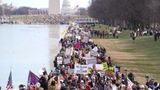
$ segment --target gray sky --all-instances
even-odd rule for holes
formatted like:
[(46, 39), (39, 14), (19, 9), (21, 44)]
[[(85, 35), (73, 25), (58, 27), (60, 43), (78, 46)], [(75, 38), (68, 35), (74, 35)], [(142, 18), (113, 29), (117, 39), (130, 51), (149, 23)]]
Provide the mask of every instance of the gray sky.
[[(12, 2), (13, 6), (19, 7), (20, 6), (28, 6), (36, 8), (48, 8), (48, 6), (49, 0), (1, 0), (5, 3), (11, 4)], [(89, 3), (89, 0), (70, 0), (72, 8), (78, 5), (81, 7), (87, 7)], [(61, 1), (62, 3), (62, 0)]]

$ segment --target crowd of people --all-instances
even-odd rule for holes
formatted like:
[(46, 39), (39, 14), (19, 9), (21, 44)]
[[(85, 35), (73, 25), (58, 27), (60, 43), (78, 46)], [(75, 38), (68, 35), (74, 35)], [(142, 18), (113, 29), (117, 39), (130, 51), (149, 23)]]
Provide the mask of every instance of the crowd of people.
[(117, 27), (110, 28), (109, 30), (102, 30), (104, 31), (100, 30), (96, 30), (92, 29), (91, 32), (92, 37), (101, 38), (118, 38), (118, 37), (122, 30), (121, 29), (118, 25)]
[[(45, 69), (44, 67), (43, 72), (43, 73), (40, 77), (37, 84), (32, 83), (28, 83), (28, 89), (31, 90), (160, 90), (160, 84), (152, 79), (150, 77), (146, 76), (146, 81), (147, 79), (146, 85), (142, 85), (136, 81), (133, 72), (130, 71), (126, 69), (123, 71), (121, 71), (120, 67), (114, 64), (111, 57), (107, 55), (108, 50), (107, 50), (103, 47), (101, 47), (93, 42), (91, 38), (92, 36), (90, 27), (86, 25), (80, 25), (72, 24), (74, 25), (70, 25), (64, 37), (59, 42), (61, 48), (54, 61), (53, 62), (55, 69), (55, 70), (48, 73)], [(21, 85), (19, 86), (20, 90), (25, 90), (25, 85)]]
[(61, 21), (67, 20), (68, 17), (64, 17), (61, 15), (22, 15), (18, 16), (12, 16), (10, 17), (10, 21), (15, 21), (13, 22), (20, 24), (18, 23), (22, 24), (20, 23), (29, 24), (59, 24), (63, 22)]
[(155, 27), (157, 28), (145, 28), (143, 29), (139, 28), (136, 30), (131, 32), (130, 35), (133, 40), (137, 39), (136, 38), (136, 37), (141, 36), (154, 36), (154, 41), (158, 41), (156, 40), (160, 39), (160, 27)]
[(118, 36), (119, 32), (117, 30), (111, 31), (113, 30), (107, 31), (108, 30), (104, 31), (92, 30), (91, 33), (92, 36), (98, 38), (108, 38), (113, 37), (114, 38), (118, 38)]
[[(141, 29), (143, 28), (139, 28), (136, 30), (134, 30), (130, 32), (130, 38), (131, 36), (132, 40), (136, 40), (136, 39), (139, 35), (140, 37), (143, 36), (153, 36), (154, 37), (154, 41), (158, 41), (156, 40), (160, 39), (160, 27), (155, 27), (157, 28), (145, 28)], [(117, 27), (113, 27), (111, 30), (111, 28), (108, 30), (96, 30), (92, 29), (91, 31), (91, 35), (92, 37), (105, 39), (106, 38), (118, 38), (120, 33), (122, 33), (122, 29), (118, 26)]]

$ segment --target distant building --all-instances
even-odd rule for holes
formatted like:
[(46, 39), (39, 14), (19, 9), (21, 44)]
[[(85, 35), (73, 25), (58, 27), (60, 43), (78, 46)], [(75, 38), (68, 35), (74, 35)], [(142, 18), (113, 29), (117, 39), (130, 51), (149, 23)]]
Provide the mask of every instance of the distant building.
[(63, 0), (61, 12), (62, 15), (71, 15), (72, 11), (71, 7), (70, 2), (69, 0)]
[(49, 15), (55, 15), (60, 14), (60, 0), (49, 0), (49, 7), (48, 11)]
[(48, 15), (48, 10), (46, 9), (29, 9), (28, 11), (29, 15)]

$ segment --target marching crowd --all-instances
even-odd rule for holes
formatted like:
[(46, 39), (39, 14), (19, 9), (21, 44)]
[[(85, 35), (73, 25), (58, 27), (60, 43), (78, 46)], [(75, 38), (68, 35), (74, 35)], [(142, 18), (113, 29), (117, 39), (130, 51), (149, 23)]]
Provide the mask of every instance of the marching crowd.
[(60, 24), (62, 20), (63, 22), (63, 19), (66, 19), (60, 15), (50, 15), (52, 16), (46, 15), (22, 15), (20, 16), (11, 16), (10, 19), (12, 21), (14, 21), (21, 24), (21, 23), (28, 24)]
[[(135, 77), (133, 73), (126, 69), (122, 73), (119, 66), (113, 64), (112, 59), (112, 58), (105, 53), (109, 52), (103, 47), (101, 47), (94, 43), (91, 39), (91, 30), (89, 26), (81, 25), (70, 25), (64, 37), (60, 41), (61, 48), (54, 61), (53, 61), (55, 69), (55, 70), (48, 73), (44, 68), (43, 71), (43, 75), (41, 75), (37, 84), (31, 83), (28, 84), (28, 89), (31, 90), (160, 90), (160, 84), (147, 76), (146, 77), (147, 80), (146, 85), (142, 85), (135, 81)], [(20, 90), (24, 90), (24, 85), (19, 85)]]
[(61, 47), (61, 48), (54, 61), (53, 62), (54, 66), (54, 70), (50, 70), (52, 71), (48, 73), (44, 67), (43, 69), (43, 73), (38, 78), (37, 76), (33, 78), (34, 74), (32, 72), (30, 75), (27, 87), (23, 84), (19, 85), (19, 90), (72, 90), (160, 90), (160, 85), (157, 81), (152, 78), (148, 77), (150, 76), (145, 76), (146, 80), (146, 84), (144, 85), (143, 85), (139, 83), (135, 80), (135, 75), (130, 71), (126, 69), (123, 72), (120, 67), (114, 64), (111, 57), (107, 55), (108, 50), (94, 43), (91, 38), (93, 34), (91, 28), (89, 27), (91, 26), (74, 24), (69, 26), (67, 31), (65, 33), (64, 37), (60, 39), (59, 43)]

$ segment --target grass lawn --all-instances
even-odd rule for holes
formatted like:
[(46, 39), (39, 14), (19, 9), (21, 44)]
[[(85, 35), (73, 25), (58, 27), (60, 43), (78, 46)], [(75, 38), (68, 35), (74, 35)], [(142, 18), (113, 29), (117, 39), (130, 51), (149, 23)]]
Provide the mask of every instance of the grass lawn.
[(101, 24), (95, 24), (94, 30), (99, 30), (100, 31), (113, 29), (113, 27)]
[(135, 76), (136, 76), (136, 80), (140, 82), (140, 83), (144, 83), (145, 81), (145, 75), (149, 75), (150, 77), (155, 79), (156, 80), (160, 82), (160, 62), (160, 39), (156, 42), (155, 42), (153, 37), (149, 36), (139, 37), (134, 41), (133, 42), (129, 36), (129, 32), (131, 32), (127, 30), (125, 31), (119, 35), (119, 39), (94, 39), (94, 42), (104, 47), (108, 50), (107, 55), (111, 56), (113, 59), (114, 63), (122, 67), (123, 67), (122, 70), (125, 68), (129, 69), (130, 71), (134, 72)]

